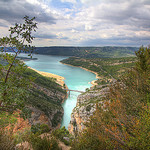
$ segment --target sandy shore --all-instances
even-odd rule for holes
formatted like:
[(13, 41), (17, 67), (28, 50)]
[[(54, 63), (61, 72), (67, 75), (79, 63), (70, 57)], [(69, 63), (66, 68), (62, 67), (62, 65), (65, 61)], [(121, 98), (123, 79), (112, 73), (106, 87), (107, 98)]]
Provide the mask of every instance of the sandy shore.
[(46, 77), (55, 78), (57, 83), (61, 85), (62, 86), (63, 86), (65, 82), (64, 83), (65, 78), (61, 76), (50, 73), (39, 71), (30, 67), (27, 68), (29, 68), (44, 76)]
[[(96, 75), (96, 79), (100, 79), (102, 77), (99, 77), (97, 72), (92, 71), (82, 67), (78, 67), (81, 68), (87, 71), (94, 73)], [(91, 82), (93, 88), (95, 85), (97, 85), (96, 81), (98, 80), (94, 80), (92, 81)]]
[[(44, 76), (46, 77), (55, 78), (57, 83), (63, 87), (65, 83), (65, 89), (69, 89), (68, 88), (64, 81), (66, 79), (64, 77), (54, 74), (45, 72), (39, 71), (30, 67), (27, 68), (29, 68)], [(64, 104), (64, 99), (65, 101), (68, 97), (68, 93), (67, 96), (63, 98), (62, 104), (63, 102)]]
[[(85, 70), (93, 73), (96, 75), (96, 79), (100, 79), (102, 77), (98, 76), (98, 73), (87, 69), (79, 66), (75, 66), (68, 64), (62, 63), (61, 61), (62, 64), (67, 65), (74, 67), (77, 67)], [(98, 84), (94, 82), (98, 80), (93, 80), (92, 82), (91, 80), (92, 87), (96, 85)]]

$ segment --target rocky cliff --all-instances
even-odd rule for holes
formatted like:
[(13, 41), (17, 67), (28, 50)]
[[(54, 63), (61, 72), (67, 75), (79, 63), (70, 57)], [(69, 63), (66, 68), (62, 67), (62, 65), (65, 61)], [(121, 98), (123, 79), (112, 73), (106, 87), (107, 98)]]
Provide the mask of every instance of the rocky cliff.
[[(28, 118), (30, 126), (31, 125), (42, 124), (46, 124), (51, 128), (53, 128), (53, 120), (57, 120), (58, 124), (58, 128), (61, 121), (62, 117), (63, 114), (63, 109), (59, 110), (57, 109), (49, 113), (49, 115), (47, 115), (42, 111), (36, 108), (30, 107), (29, 108), (31, 111), (31, 116)], [(58, 113), (62, 114), (62, 115), (58, 116), (60, 117), (55, 118)]]
[(30, 111), (30, 116), (28, 117), (30, 125), (41, 124), (47, 124), (50, 128), (54, 128), (59, 127), (63, 116), (64, 111), (62, 106), (61, 105), (64, 100), (65, 98), (66, 100), (67, 92), (62, 89), (61, 85), (57, 84), (53, 78), (48, 78), (41, 75), (33, 70), (32, 70), (28, 68), (28, 69), (25, 75), (35, 77), (35, 79), (32, 83), (32, 85), (28, 90), (28, 97), (26, 100), (26, 106), (28, 110), (29, 113)]
[(89, 91), (82, 94), (78, 96), (76, 107), (74, 108), (72, 113), (71, 115), (71, 119), (70, 123), (68, 127), (69, 132), (74, 135), (76, 132), (80, 132), (81, 131), (85, 128), (85, 124), (88, 120), (93, 114), (96, 109), (96, 104), (99, 103), (103, 103), (103, 97), (105, 97), (109, 91), (109, 89), (110, 88), (101, 86), (96, 88), (91, 88)]

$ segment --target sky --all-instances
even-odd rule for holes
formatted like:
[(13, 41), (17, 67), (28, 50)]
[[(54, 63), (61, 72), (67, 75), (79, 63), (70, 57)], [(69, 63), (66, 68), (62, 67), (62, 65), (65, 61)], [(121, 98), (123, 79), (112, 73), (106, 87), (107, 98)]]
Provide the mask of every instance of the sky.
[(38, 46), (134, 46), (138, 47), (142, 45), (147, 46), (150, 44), (150, 0), (0, 0), (0, 38), (9, 35), (8, 29), (16, 23), (22, 23), (25, 15), (29, 16), (30, 18), (35, 17), (38, 24), (38, 29), (34, 34), (35, 38), (33, 44), (33, 45)]

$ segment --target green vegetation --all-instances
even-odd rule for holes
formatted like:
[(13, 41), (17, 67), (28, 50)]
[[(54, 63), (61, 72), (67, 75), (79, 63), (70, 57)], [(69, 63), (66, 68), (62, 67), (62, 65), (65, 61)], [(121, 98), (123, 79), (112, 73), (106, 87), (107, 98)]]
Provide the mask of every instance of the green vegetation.
[(20, 117), (24, 119), (24, 120), (30, 118), (31, 116), (32, 111), (27, 107), (24, 107), (21, 112), (20, 115)]
[[(64, 128), (66, 127), (62, 127), (62, 128), (54, 130), (52, 133), (52, 137), (53, 136), (61, 141), (66, 145), (70, 145), (70, 139), (72, 138), (70, 134), (69, 135), (69, 131)], [(69, 140), (64, 139), (66, 138)]]
[(83, 58), (71, 57), (67, 59), (60, 61), (63, 63), (68, 64), (79, 67), (82, 67), (95, 72), (102, 78), (97, 81), (98, 84), (105, 84), (109, 83), (109, 79), (116, 78), (114, 79), (119, 79), (119, 76), (126, 72), (128, 68), (130, 68), (134, 66), (137, 59), (136, 57), (132, 57), (114, 58)]
[(37, 125), (32, 125), (31, 128), (31, 132), (33, 132), (35, 134), (40, 135), (40, 134), (49, 132), (50, 130), (48, 126), (49, 125), (43, 124), (35, 124)]
[(141, 47), (136, 53), (137, 61), (132, 69), (127, 72), (121, 77), (119, 82), (117, 82), (111, 86), (109, 93), (106, 98), (104, 98), (102, 104), (97, 104), (97, 108), (94, 114), (86, 124), (86, 129), (82, 132), (78, 134), (72, 143), (72, 150), (87, 150), (110, 149), (124, 149), (122, 150), (130, 149), (134, 149), (138, 150), (145, 149), (150, 149), (149, 140), (150, 142), (150, 81), (150, 48)]
[(55, 91), (55, 94), (58, 90), (59, 91), (63, 93), (65, 93), (65, 92), (61, 87), (60, 85), (56, 83), (54, 78), (45, 77), (41, 75), (33, 70), (28, 68), (27, 67), (23, 75), (25, 77), (32, 77), (34, 79), (34, 83), (38, 84), (38, 85), (48, 89), (52, 89), (54, 93)]
[(15, 142), (15, 141), (12, 134), (10, 132), (6, 132), (2, 130), (0, 130), (0, 149), (3, 150), (14, 150), (16, 145)]
[[(31, 36), (32, 31), (35, 31), (36, 27), (36, 23), (34, 23), (34, 18), (30, 19), (26, 15), (24, 24), (15, 24), (15, 26), (10, 28), (10, 33), (9, 37), (4, 37), (0, 39), (0, 46), (2, 46), (1, 50), (0, 67), (0, 84), (1, 82), (0, 91), (0, 110), (6, 112), (12, 112), (17, 109), (23, 109), (24, 112), (20, 115), (25, 118), (31, 116), (31, 112), (23, 107), (26, 105), (34, 107), (41, 110), (49, 117), (54, 111), (58, 110), (57, 114), (55, 114), (55, 119), (52, 120), (52, 124), (54, 127), (58, 125), (63, 114), (63, 110), (61, 105), (63, 98), (62, 98), (66, 93), (55, 81), (55, 79), (51, 78), (44, 77), (36, 72), (28, 68), (22, 61), (18, 60), (18, 54), (22, 52), (29, 53), (30, 56), (33, 51), (34, 47), (30, 46), (30, 42), (31, 44), (34, 36)], [(14, 52), (14, 54), (7, 54), (10, 50)], [(24, 44), (28, 43), (29, 45)]]
[[(0, 61), (5, 62), (2, 64), (0, 64), (0, 80), (1, 84), (0, 89), (0, 109), (4, 111), (12, 111), (16, 109), (16, 108), (20, 108), (23, 107), (24, 99), (25, 101), (27, 95), (26, 90), (30, 84), (30, 80), (27, 78), (22, 78), (24, 70), (25, 72), (26, 67), (23, 63), (16, 59), (19, 53), (23, 52), (31, 54), (33, 51), (34, 47), (31, 46), (32, 41), (34, 37), (31, 35), (33, 31), (36, 31), (37, 25), (34, 21), (35, 18), (30, 19), (28, 18), (30, 17), (26, 16), (24, 17), (25, 21), (23, 24), (18, 24), (16, 23), (14, 27), (10, 27), (9, 32), (10, 30), (10, 34), (9, 37), (5, 36), (7, 37), (0, 38), (0, 40), (1, 52), (2, 52)], [(9, 50), (13, 51), (15, 55), (8, 54)]]
[[(39, 136), (39, 132), (38, 134), (34, 134), (28, 130), (22, 133), (21, 132), (14, 136), (12, 130), (7, 131), (7, 132), (3, 130), (0, 130), (0, 149), (3, 150), (12, 150), (16, 149), (16, 143), (17, 144), (23, 142), (17, 149), (21, 150), (25, 148), (24, 147), (23, 145), (28, 145), (28, 149), (34, 148), (32, 149), (37, 150), (60, 150), (59, 145), (58, 147), (58, 142), (55, 138), (45, 134), (45, 136), (43, 138)], [(11, 129), (13, 129), (12, 127)], [(24, 143), (25, 142), (27, 143)]]
[(47, 55), (54, 55), (67, 56), (71, 56), (87, 58), (101, 58), (120, 57), (127, 57), (136, 55), (134, 53), (134, 52), (139, 49), (135, 47), (119, 47), (108, 46), (104, 47), (37, 47), (35, 51), (35, 53)]
[[(97, 103), (96, 111), (86, 124), (86, 129), (75, 137), (72, 143), (72, 150), (87, 150), (110, 149), (150, 149), (149, 140), (150, 142), (150, 48), (141, 47), (136, 53), (137, 58), (97, 58), (93, 59), (92, 57), (105, 57), (109, 53), (108, 57), (124, 55), (128, 55), (130, 50), (126, 49), (127, 53), (120, 48), (112, 47), (96, 48), (87, 48), (71, 48), (74, 50), (67, 54), (76, 53), (76, 57), (78, 55), (88, 58), (79, 58), (73, 57), (61, 62), (83, 67), (96, 72), (106, 80), (98, 80), (98, 84), (107, 83), (110, 78), (120, 79), (116, 83), (110, 86), (109, 94), (103, 99), (103, 103)], [(42, 76), (28, 68), (20, 61), (16, 59), (18, 54), (22, 51), (32, 53), (33, 48), (30, 45), (33, 39), (31, 35), (32, 30), (34, 31), (36, 27), (36, 23), (33, 22), (34, 18), (25, 17), (25, 23), (10, 28), (11, 35), (0, 39), (0, 44), (2, 53), (0, 56), (0, 105), (0, 149), (15, 149), (16, 143), (27, 141), (34, 150), (49, 150), (47, 149), (56, 150), (60, 150), (56, 138), (62, 141), (66, 144), (70, 145), (70, 136), (68, 132), (64, 127), (60, 129), (53, 131), (52, 136), (44, 136), (43, 138), (39, 135), (46, 132), (49, 132), (49, 128), (47, 125), (43, 124), (32, 125), (31, 129), (26, 129), (15, 134), (14, 133), (14, 126), (17, 121), (18, 114), (13, 111), (21, 108), (23, 113), (19, 114), (25, 119), (30, 117), (32, 112), (29, 109), (30, 106), (42, 110), (48, 117), (52, 112), (56, 112), (52, 121), (52, 126), (56, 127), (60, 121), (62, 114), (62, 107), (61, 105), (62, 99), (60, 95), (66, 94), (57, 83), (55, 83), (54, 79), (47, 78)], [(86, 110), (91, 111), (91, 105), (87, 105)], [(9, 50), (13, 51), (15, 55), (7, 54)], [(90, 99), (89, 104), (94, 101), (94, 99)], [(125, 70), (126, 68), (130, 68), (127, 73)], [(95, 101), (101, 100), (98, 96)], [(29, 45), (24, 44), (25, 40)], [(124, 75), (120, 76), (124, 71)], [(59, 50), (55, 52), (58, 54)], [(59, 54), (62, 55), (63, 51)]]
[[(24, 72), (24, 76), (31, 76), (36, 79), (34, 79), (33, 86), (27, 91), (29, 96), (28, 95), (28, 99), (26, 99), (26, 104), (29, 105), (33, 106), (42, 111), (43, 111), (49, 118), (51, 114), (57, 110), (58, 110), (54, 117), (53, 116), (52, 122), (52, 126), (55, 127), (60, 123), (63, 113), (63, 109), (61, 105), (63, 98), (60, 96), (58, 95), (64, 95), (67, 93), (63, 90), (62, 90), (61, 86), (57, 84), (54, 80), (50, 78), (44, 77), (36, 72), (30, 69), (28, 69)], [(53, 95), (48, 95), (50, 91), (51, 93), (52, 91)]]
[(53, 138), (49, 139), (46, 137), (43, 138), (43, 139), (40, 137), (36, 137), (32, 136), (30, 140), (32, 141), (30, 141), (34, 150), (61, 150), (58, 145), (58, 144), (57, 140)]
[[(33, 38), (31, 35), (32, 31), (35, 31), (36, 27), (36, 23), (34, 23), (34, 18), (30, 19), (26, 15), (24, 24), (15, 24), (15, 26), (10, 28), (10, 33), (9, 37), (0, 38), (1, 53), (0, 56), (0, 118), (0, 149), (15, 149), (16, 144), (21, 142), (28, 141), (32, 146), (34, 150), (43, 149), (59, 149), (57, 141), (53, 138), (50, 139), (46, 137), (42, 138), (38, 135), (50, 131), (50, 127), (46, 124), (42, 124), (32, 125), (31, 130), (30, 127), (25, 128), (24, 125), (19, 128), (18, 120), (21, 117), (25, 119), (29, 119), (32, 114), (31, 108), (43, 111), (46, 116), (51, 119), (52, 127), (56, 127), (60, 123), (63, 113), (63, 109), (61, 105), (63, 98), (67, 93), (63, 90), (62, 90), (61, 86), (56, 83), (54, 78), (50, 78), (44, 77), (40, 75), (36, 72), (28, 68), (22, 61), (18, 60), (18, 54), (22, 52), (29, 53), (30, 56), (33, 51), (34, 47), (30, 46), (32, 42)], [(7, 52), (13, 51), (13, 55)], [(26, 45), (25, 43), (30, 44)], [(20, 114), (20, 110), (22, 110)]]
[[(52, 121), (52, 126), (55, 127), (58, 125), (63, 114), (61, 103), (62, 103), (63, 99), (59, 94), (64, 95), (66, 94), (66, 91), (62, 90), (61, 86), (56, 83), (53, 78), (49, 78), (45, 77), (30, 69), (25, 67), (26, 68), (22, 74), (20, 75), (23, 81), (22, 82), (23, 86), (28, 86), (24, 89), (20, 84), (19, 86), (20, 81), (18, 78), (17, 82), (18, 80), (17, 91), (19, 87), (21, 92), (23, 90), (22, 95), (20, 91), (19, 93), (20, 94), (20, 99), (18, 100), (20, 103), (22, 102), (23, 113), (20, 115), (24, 118), (28, 118), (29, 117), (31, 113), (30, 110), (24, 108), (25, 105), (29, 105), (35, 107), (40, 110), (42, 111), (49, 117), (50, 114), (56, 110), (58, 110), (58, 111), (53, 120)], [(10, 91), (10, 99), (12, 99), (12, 97), (15, 97), (15, 93), (12, 92), (14, 89), (13, 90), (11, 86)], [(49, 91), (53, 93), (53, 96), (48, 96)], [(14, 85), (15, 90), (16, 88), (16, 85)], [(27, 82), (24, 84), (25, 80)], [(16, 91), (16, 93), (17, 95), (18, 93)], [(30, 86), (27, 85), (31, 84), (30, 85)], [(32, 85), (31, 83), (32, 81)]]
[(86, 111), (90, 111), (91, 109), (91, 105), (89, 105), (86, 107)]
[(5, 127), (9, 125), (9, 124), (13, 124), (12, 125), (16, 123), (17, 121), (16, 117), (20, 116), (19, 115), (18, 113), (11, 114), (3, 112), (1, 112), (0, 115), (0, 129), (4, 129), (2, 128)]

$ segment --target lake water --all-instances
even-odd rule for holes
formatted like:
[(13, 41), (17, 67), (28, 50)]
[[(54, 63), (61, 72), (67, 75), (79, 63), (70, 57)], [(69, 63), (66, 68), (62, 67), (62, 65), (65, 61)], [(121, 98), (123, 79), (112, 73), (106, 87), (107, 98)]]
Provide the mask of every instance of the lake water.
[[(90, 88), (91, 84), (89, 83), (93, 80), (96, 80), (96, 75), (92, 73), (77, 67), (74, 67), (66, 65), (60, 63), (60, 61), (68, 57), (63, 56), (37, 55), (33, 55), (33, 58), (39, 58), (36, 60), (25, 61), (26, 64), (31, 67), (35, 69), (40, 71), (47, 72), (59, 75), (64, 77), (65, 79), (65, 83), (68, 87), (69, 89), (74, 90), (85, 91), (86, 88)], [(62, 126), (65, 126), (68, 130), (68, 126), (71, 118), (71, 114), (74, 107), (76, 106), (77, 98), (80, 93), (76, 92), (71, 92), (69, 97), (65, 101), (62, 105), (64, 109), (64, 114), (62, 122)], [(26, 56), (25, 54), (21, 54), (21, 56)]]

